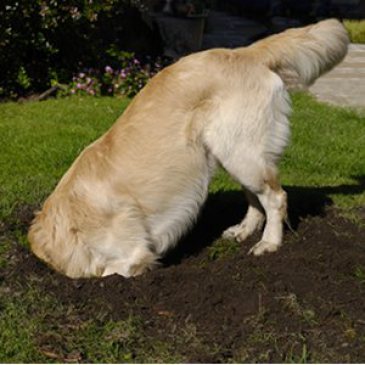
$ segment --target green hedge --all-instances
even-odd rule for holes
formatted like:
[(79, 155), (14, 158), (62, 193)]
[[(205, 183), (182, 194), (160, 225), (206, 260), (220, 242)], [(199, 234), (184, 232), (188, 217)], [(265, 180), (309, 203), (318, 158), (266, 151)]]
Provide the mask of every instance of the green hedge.
[(152, 30), (143, 22), (139, 11), (143, 4), (142, 0), (29, 0), (16, 1), (6, 0), (4, 5), (0, 7), (0, 98), (9, 97), (14, 98), (47, 89), (53, 80), (60, 82), (69, 82), (73, 74), (87, 68), (103, 69), (107, 64), (117, 68), (118, 57), (115, 57), (115, 50), (133, 51), (143, 55), (159, 51), (160, 44), (158, 33)]

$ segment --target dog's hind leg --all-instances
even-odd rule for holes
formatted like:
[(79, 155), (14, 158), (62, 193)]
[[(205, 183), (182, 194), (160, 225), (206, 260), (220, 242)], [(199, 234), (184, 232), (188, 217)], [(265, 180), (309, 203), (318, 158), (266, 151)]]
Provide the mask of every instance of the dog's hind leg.
[(266, 213), (266, 223), (262, 238), (257, 244), (253, 246), (249, 252), (255, 255), (260, 255), (266, 252), (273, 252), (277, 250), (282, 243), (283, 231), (283, 222), (287, 214), (287, 196), (285, 191), (281, 187), (278, 182), (276, 175), (269, 173), (270, 177), (266, 177), (263, 189), (257, 193), (257, 196)]
[(234, 236), (239, 240), (244, 239), (262, 224), (262, 214), (259, 209), (261, 204), (266, 216), (266, 222), (262, 238), (249, 252), (255, 255), (260, 255), (266, 252), (271, 252), (276, 251), (282, 242), (283, 230), (283, 221), (286, 216), (286, 194), (282, 189), (278, 181), (275, 165), (267, 160), (264, 153), (249, 142), (236, 139), (230, 129), (227, 133), (232, 133), (226, 140), (229, 144), (219, 139), (219, 135), (207, 135), (206, 143), (211, 152), (220, 162), (230, 175), (236, 179), (245, 189), (249, 191), (250, 201), (250, 206), (246, 217), (238, 228), (236, 227), (230, 230), (229, 235), (233, 231)]
[[(260, 208), (262, 207), (266, 216), (266, 222), (262, 238), (249, 252), (255, 255), (276, 251), (282, 242), (283, 230), (283, 221), (286, 216), (286, 194), (282, 189), (278, 181), (276, 165), (288, 142), (290, 132), (288, 118), (290, 111), (290, 104), (287, 92), (282, 81), (276, 74), (260, 70), (255, 80), (250, 80), (249, 75), (237, 89), (230, 90), (231, 97), (221, 101), (215, 117), (207, 126), (204, 132), (204, 141), (209, 151), (236, 180), (249, 192), (249, 207), (246, 217), (239, 226), (229, 230), (224, 234), (227, 236), (232, 235), (239, 240), (243, 240), (262, 224), (263, 218)], [(250, 82), (252, 83), (251, 88), (257, 88), (255, 92), (243, 88)]]
[(233, 238), (237, 240), (235, 241), (241, 242), (243, 241), (256, 231), (262, 229), (265, 219), (263, 209), (257, 197), (249, 191), (245, 189), (245, 194), (249, 205), (247, 212), (242, 222), (227, 229), (223, 232), (222, 237), (229, 239)]
[(266, 222), (262, 238), (249, 252), (255, 255), (260, 255), (266, 252), (273, 252), (277, 250), (282, 243), (283, 231), (283, 221), (286, 217), (287, 205), (287, 197), (285, 192), (280, 185), (274, 168), (261, 167), (257, 164), (251, 161), (246, 160), (242, 165), (242, 169), (235, 169), (232, 165), (228, 164), (227, 170), (249, 191), (250, 203), (249, 209), (245, 218), (234, 233), (237, 240), (241, 241), (245, 239), (262, 225), (264, 219), (261, 210), (261, 204), (266, 216)]
[(282, 243), (283, 229), (283, 221), (286, 217), (287, 201), (286, 193), (280, 186), (275, 169), (272, 167), (266, 167), (265, 164), (261, 165), (252, 160), (244, 159), (241, 169), (236, 164), (234, 168), (231, 163), (223, 164), (230, 173), (249, 191), (250, 201), (250, 206), (247, 215), (241, 224), (240, 230), (236, 231), (236, 236), (239, 241), (244, 239), (262, 224), (263, 220), (263, 215), (259, 208), (261, 204), (266, 216), (266, 221), (262, 239), (248, 252), (258, 256), (266, 252), (273, 252), (277, 250)]

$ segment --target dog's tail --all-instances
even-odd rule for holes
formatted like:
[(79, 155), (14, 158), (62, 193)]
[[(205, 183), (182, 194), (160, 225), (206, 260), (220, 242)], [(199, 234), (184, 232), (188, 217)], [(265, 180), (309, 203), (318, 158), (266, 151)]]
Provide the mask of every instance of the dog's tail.
[(305, 88), (313, 83), (319, 76), (333, 68), (337, 64), (344, 58), (347, 52), (349, 41), (348, 35), (343, 25), (337, 19), (329, 19), (316, 24), (300, 28), (290, 29), (282, 33), (271, 36), (254, 44), (246, 49), (254, 56), (257, 63), (263, 63), (280, 76), (289, 89), (300, 89)]

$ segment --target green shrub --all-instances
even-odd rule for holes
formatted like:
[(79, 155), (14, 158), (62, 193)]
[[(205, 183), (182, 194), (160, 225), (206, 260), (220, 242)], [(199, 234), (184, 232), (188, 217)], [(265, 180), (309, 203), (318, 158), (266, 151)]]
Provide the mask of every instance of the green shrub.
[(352, 43), (365, 43), (365, 19), (363, 20), (344, 20), (344, 24), (349, 34)]
[(134, 51), (146, 54), (158, 48), (159, 39), (142, 20), (139, 8), (143, 7), (143, 0), (66, 0), (62, 1), (54, 0), (27, 0), (17, 1), (5, 0), (5, 5), (0, 7), (0, 97), (17, 97), (37, 91), (43, 91), (51, 85), (51, 79), (60, 82), (69, 82), (75, 72), (87, 68), (103, 69), (106, 64), (117, 68), (117, 61), (115, 57), (115, 50), (121, 50)]

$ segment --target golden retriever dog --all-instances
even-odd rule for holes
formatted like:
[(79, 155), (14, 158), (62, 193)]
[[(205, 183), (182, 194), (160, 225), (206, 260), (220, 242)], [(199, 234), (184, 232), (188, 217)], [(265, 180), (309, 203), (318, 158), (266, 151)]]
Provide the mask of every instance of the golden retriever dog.
[(339, 21), (331, 19), (306, 27), (288, 30), (255, 43), (247, 47), (234, 49), (212, 49), (187, 56), (158, 73), (133, 100), (123, 114), (107, 132), (83, 151), (63, 177), (34, 220), (29, 232), (29, 239), (33, 253), (57, 270), (72, 278), (104, 276), (116, 273), (126, 277), (135, 276), (154, 266), (159, 258), (177, 243), (180, 237), (193, 225), (208, 194), (208, 186), (217, 165), (221, 165), (245, 190), (249, 204), (247, 214), (241, 223), (227, 229), (222, 236), (242, 241), (265, 224), (262, 239), (248, 251), (254, 255), (277, 251), (283, 241), (283, 221), (286, 217), (287, 199), (278, 179), (277, 163), (288, 143), (290, 131), (288, 119), (291, 110), (288, 90), (292, 87), (305, 87), (342, 60), (346, 54), (349, 42), (347, 33)]

